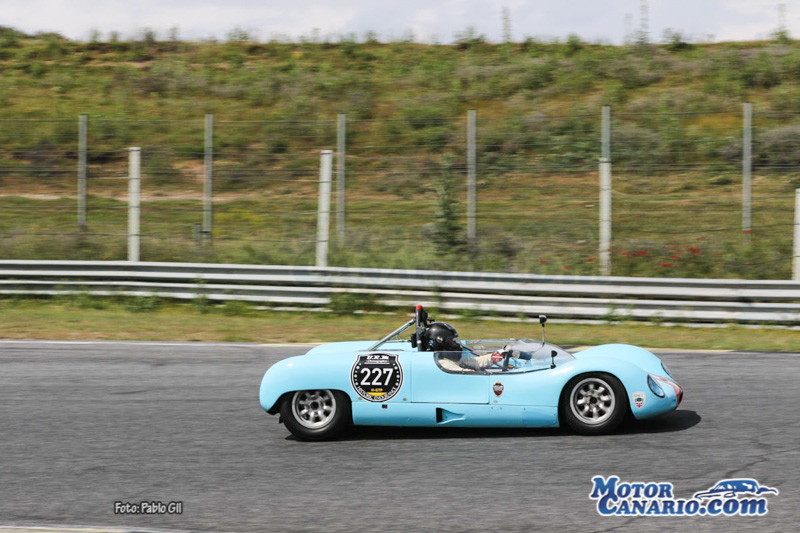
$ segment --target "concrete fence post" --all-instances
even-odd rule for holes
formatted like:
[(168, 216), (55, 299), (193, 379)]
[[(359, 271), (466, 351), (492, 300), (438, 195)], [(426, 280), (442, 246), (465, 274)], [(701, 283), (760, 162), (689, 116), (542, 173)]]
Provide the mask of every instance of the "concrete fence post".
[(793, 264), (793, 281), (800, 281), (800, 187), (795, 192), (795, 207), (794, 230)]
[(329, 241), (330, 221), (331, 187), (332, 161), (333, 150), (323, 150), (321, 153), (320, 166), (320, 182), (318, 206), (318, 225), (316, 249), (316, 267), (326, 267)]
[(477, 232), (476, 213), (477, 193), (476, 144), (476, 109), (468, 110), (467, 127), (467, 232), (468, 240), (472, 243), (476, 242)]
[(209, 243), (212, 237), (213, 221), (213, 146), (214, 114), (206, 114), (205, 119), (204, 160), (204, 198), (203, 209), (202, 232), (202, 239), (204, 243)]
[(337, 171), (337, 214), (336, 218), (337, 226), (337, 236), (340, 245), (344, 243), (345, 237), (346, 190), (346, 126), (347, 114), (343, 113), (339, 113), (337, 119), (337, 149), (336, 153)]
[(751, 236), (751, 213), (752, 165), (752, 104), (748, 102), (743, 104), (743, 155), (742, 172), (743, 176), (742, 189), (742, 229), (745, 239), (749, 241)]
[(77, 210), (78, 226), (81, 231), (85, 230), (87, 222), (87, 160), (88, 114), (79, 114), (78, 141), (78, 201)]
[(140, 260), (140, 188), (141, 148), (132, 146), (129, 150), (129, 203), (128, 226), (128, 261), (137, 262)]
[(599, 216), (599, 262), (601, 275), (608, 277), (611, 273), (611, 257), (612, 221), (611, 170), (611, 159), (610, 138), (611, 134), (610, 115), (610, 106), (602, 106), (601, 138), (601, 156), (599, 162), (600, 197)]

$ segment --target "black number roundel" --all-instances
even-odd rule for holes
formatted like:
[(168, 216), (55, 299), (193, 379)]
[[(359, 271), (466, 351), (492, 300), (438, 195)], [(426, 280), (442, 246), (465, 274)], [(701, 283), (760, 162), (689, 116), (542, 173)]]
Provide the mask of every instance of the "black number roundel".
[(403, 382), (403, 371), (396, 354), (371, 354), (359, 355), (352, 368), (351, 375), (351, 384), (360, 397), (368, 401), (381, 402), (391, 399), (399, 392)]

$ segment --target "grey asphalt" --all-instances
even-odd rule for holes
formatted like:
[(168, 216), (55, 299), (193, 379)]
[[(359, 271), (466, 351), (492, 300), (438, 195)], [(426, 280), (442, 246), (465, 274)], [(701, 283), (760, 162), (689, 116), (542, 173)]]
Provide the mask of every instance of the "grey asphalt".
[[(343, 441), (309, 444), (294, 440), (277, 420), (262, 411), (256, 398), (262, 373), (278, 359), (305, 351), (306, 347), (271, 347), (252, 344), (132, 343), (57, 343), (0, 341), (0, 525), (94, 525), (132, 529), (173, 529), (199, 531), (524, 531), (713, 530), (794, 531), (800, 518), (800, 354), (737, 353), (662, 353), (687, 394), (681, 409), (658, 420), (630, 425), (611, 437), (582, 437), (558, 430), (442, 430), (357, 428)], [(671, 481), (678, 497), (686, 498), (726, 477), (751, 477), (781, 491), (769, 500), (769, 515), (755, 518), (601, 518), (589, 496), (592, 475), (617, 475), (628, 481)], [(114, 501), (184, 501), (183, 515), (114, 516)]]

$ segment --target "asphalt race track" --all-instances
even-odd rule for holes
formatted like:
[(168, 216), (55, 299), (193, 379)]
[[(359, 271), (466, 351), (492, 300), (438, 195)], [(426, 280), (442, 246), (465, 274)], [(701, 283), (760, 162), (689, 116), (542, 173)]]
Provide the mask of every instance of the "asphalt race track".
[[(256, 398), (262, 373), (276, 360), (305, 351), (304, 347), (272, 347), (250, 344), (138, 343), (71, 343), (0, 341), (0, 525), (71, 525), (117, 527), (130, 530), (169, 529), (200, 531), (549, 531), (673, 530), (700, 531), (796, 531), (800, 510), (800, 354), (736, 353), (662, 353), (687, 394), (681, 409), (661, 419), (627, 426), (621, 433), (605, 437), (581, 437), (558, 430), (425, 430), (358, 428), (345, 440), (328, 443), (303, 443), (292, 439), (282, 425), (261, 410)], [(626, 481), (671, 481), (677, 498), (687, 498), (723, 478), (750, 477), (781, 492), (769, 498), (769, 514), (761, 517), (601, 518), (588, 496), (595, 474), (618, 475)], [(114, 501), (183, 501), (182, 515), (120, 516), (112, 512)]]

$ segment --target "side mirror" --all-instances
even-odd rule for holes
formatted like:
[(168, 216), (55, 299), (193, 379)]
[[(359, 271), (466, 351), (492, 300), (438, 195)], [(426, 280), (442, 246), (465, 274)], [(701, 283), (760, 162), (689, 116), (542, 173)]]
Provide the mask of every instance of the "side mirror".
[(551, 353), (551, 363), (550, 368), (553, 369), (556, 367), (554, 360), (558, 353), (556, 350), (552, 350)]
[(540, 324), (544, 327), (545, 323), (547, 322), (547, 318), (546, 315), (539, 315), (539, 320)]

